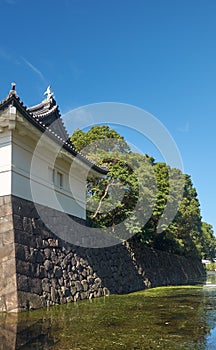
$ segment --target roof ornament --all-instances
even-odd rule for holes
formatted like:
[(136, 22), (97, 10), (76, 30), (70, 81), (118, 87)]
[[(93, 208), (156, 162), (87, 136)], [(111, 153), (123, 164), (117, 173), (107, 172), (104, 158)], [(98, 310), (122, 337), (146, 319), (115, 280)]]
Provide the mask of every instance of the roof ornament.
[(9, 97), (14, 96), (18, 97), (16, 91), (15, 86), (16, 88), (16, 84), (17, 83), (13, 82), (11, 84), (11, 90), (10, 90), (7, 98), (11, 98)]
[(54, 95), (53, 91), (52, 93), (51, 90), (51, 86), (49, 85), (44, 93), (44, 95), (47, 95), (46, 100), (51, 101), (53, 99)]
[(13, 82), (11, 84), (11, 90), (14, 91), (15, 91), (16, 84), (17, 83)]

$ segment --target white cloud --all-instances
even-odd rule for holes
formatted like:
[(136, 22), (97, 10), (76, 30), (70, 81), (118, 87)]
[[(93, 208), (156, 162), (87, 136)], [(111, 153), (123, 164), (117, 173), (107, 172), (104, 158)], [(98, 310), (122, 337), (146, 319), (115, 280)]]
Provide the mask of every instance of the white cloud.
[(34, 72), (44, 81), (45, 81), (44, 75), (43, 75), (41, 71), (37, 68), (30, 62), (25, 58), (23, 57), (21, 57), (22, 59), (30, 69)]

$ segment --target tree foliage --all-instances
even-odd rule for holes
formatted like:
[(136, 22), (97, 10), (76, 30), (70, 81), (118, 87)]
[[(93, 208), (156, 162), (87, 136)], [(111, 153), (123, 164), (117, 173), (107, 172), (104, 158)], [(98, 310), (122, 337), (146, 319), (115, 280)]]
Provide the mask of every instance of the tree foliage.
[(181, 173), (180, 169), (170, 168), (166, 163), (156, 162), (152, 157), (132, 152), (124, 138), (108, 126), (95, 126), (86, 132), (77, 129), (70, 138), (77, 150), (99, 165), (107, 167), (109, 171), (106, 177), (100, 178), (92, 177), (88, 178), (87, 195), (87, 216), (93, 227), (107, 227), (111, 233), (121, 238), (130, 237), (148, 246), (174, 253), (212, 259), (216, 256), (216, 239), (212, 230), (212, 226), (202, 221), (199, 202), (196, 191), (189, 175)]
[(213, 261), (213, 260), (216, 256), (216, 238), (215, 238), (213, 229), (212, 225), (209, 224), (205, 222), (202, 222), (202, 227), (201, 225), (202, 233), (202, 238), (200, 250), (202, 258), (205, 259), (209, 259)]

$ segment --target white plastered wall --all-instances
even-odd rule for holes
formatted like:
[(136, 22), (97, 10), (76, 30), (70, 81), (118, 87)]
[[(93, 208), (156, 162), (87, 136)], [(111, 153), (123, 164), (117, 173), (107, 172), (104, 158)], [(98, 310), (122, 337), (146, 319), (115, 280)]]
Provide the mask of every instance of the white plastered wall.
[(11, 193), (11, 169), (12, 149), (12, 145), (11, 141), (12, 137), (11, 131), (7, 131), (5, 132), (1, 132), (0, 135), (0, 196), (4, 196), (12, 194)]
[[(35, 148), (39, 140), (35, 140), (27, 134), (23, 136), (14, 130), (13, 134), (12, 161), (12, 194), (17, 196), (67, 213), (85, 219), (86, 215), (86, 171), (82, 164), (70, 165), (75, 163), (68, 157), (61, 157), (57, 155), (60, 148), (56, 150), (55, 144), (50, 143), (41, 149)], [(50, 176), (50, 169), (54, 168), (55, 176), (61, 173), (62, 179), (62, 187), (57, 186), (56, 181), (53, 182)]]
[[(11, 194), (60, 211), (85, 219), (86, 217), (86, 179), (89, 169), (80, 161), (74, 162), (73, 156), (68, 152), (56, 146), (56, 143), (46, 136), (42, 137), (42, 133), (19, 113), (14, 106), (9, 106), (8, 110), (0, 111), (0, 196), (10, 195)], [(61, 187), (56, 180), (53, 182), (50, 176), (50, 169), (54, 169), (56, 179), (61, 176)], [(38, 142), (41, 138), (45, 140), (41, 147), (38, 148)]]

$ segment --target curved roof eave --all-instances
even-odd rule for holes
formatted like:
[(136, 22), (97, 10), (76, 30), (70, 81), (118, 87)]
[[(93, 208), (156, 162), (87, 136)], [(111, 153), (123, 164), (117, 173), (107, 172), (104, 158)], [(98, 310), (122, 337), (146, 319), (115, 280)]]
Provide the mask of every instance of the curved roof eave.
[[(43, 133), (46, 132), (48, 137), (49, 137), (56, 142), (61, 144), (63, 148), (75, 157), (76, 157), (82, 162), (97, 173), (104, 175), (108, 174), (108, 169), (100, 167), (95, 164), (86, 157), (81, 153), (77, 151), (69, 139), (69, 138), (65, 139), (56, 132), (56, 131), (52, 130), (52, 124), (48, 125), (44, 124), (43, 118), (41, 121), (39, 115), (34, 115), (33, 111), (35, 106), (31, 108), (27, 108), (20, 100), (14, 89), (9, 94), (6, 99), (2, 100), (0, 103), (0, 110), (3, 110), (12, 105), (15, 106), (22, 116)], [(55, 110), (58, 114), (58, 118), (60, 118), (60, 114), (57, 106)], [(64, 126), (62, 122), (63, 127), (65, 131), (68, 138), (68, 135)], [(37, 107), (41, 106), (40, 103)]]

